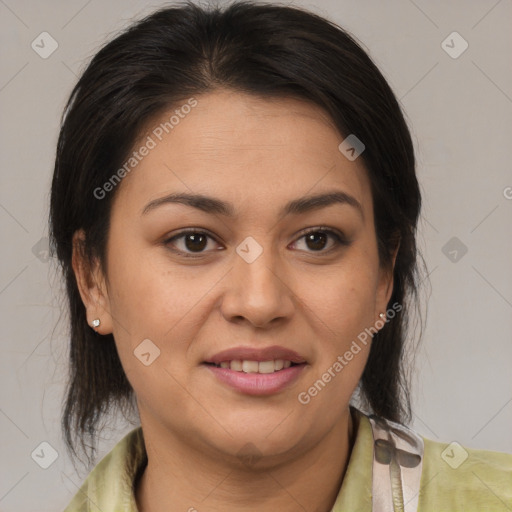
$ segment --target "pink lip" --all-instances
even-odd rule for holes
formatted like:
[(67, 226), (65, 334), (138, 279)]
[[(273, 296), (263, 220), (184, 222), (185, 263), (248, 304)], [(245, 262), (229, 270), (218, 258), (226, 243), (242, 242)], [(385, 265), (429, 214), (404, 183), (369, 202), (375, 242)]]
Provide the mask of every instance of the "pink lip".
[(235, 371), (227, 368), (223, 368), (204, 364), (205, 367), (214, 374), (216, 378), (240, 392), (250, 395), (270, 395), (278, 392), (284, 389), (297, 379), (307, 364), (301, 364), (277, 371), (269, 374), (249, 373)]
[(236, 347), (222, 351), (209, 358), (204, 362), (219, 364), (222, 362), (236, 360), (267, 361), (280, 359), (284, 360), (288, 360), (294, 363), (301, 364), (307, 361), (295, 351), (279, 346), (271, 346), (264, 348)]

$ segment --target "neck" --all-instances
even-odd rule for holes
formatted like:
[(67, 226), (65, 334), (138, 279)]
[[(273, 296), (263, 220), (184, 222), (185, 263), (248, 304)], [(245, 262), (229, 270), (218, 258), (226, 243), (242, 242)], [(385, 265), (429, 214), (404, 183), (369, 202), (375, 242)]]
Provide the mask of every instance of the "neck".
[(136, 489), (136, 498), (139, 512), (172, 512), (176, 511), (201, 512), (247, 512), (257, 510), (261, 512), (312, 510), (320, 512), (329, 512), (334, 504), (344, 477), (354, 439), (354, 428), (349, 408), (327, 434), (317, 442), (304, 448), (298, 456), (283, 456), (280, 461), (265, 461), (261, 459), (253, 466), (249, 458), (242, 465), (239, 460), (208, 455), (206, 451), (191, 444), (189, 439), (170, 434), (168, 430), (164, 431), (143, 426), (148, 463)]

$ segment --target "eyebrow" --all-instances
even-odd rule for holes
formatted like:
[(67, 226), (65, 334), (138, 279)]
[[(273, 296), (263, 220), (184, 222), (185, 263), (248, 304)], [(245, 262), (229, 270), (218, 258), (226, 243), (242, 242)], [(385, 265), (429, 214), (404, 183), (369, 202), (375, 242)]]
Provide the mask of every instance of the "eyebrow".
[[(142, 216), (162, 205), (172, 203), (184, 204), (210, 214), (218, 214), (233, 218), (236, 214), (236, 210), (232, 204), (216, 198), (200, 194), (184, 193), (172, 193), (161, 198), (156, 199), (147, 204), (142, 211)], [(356, 198), (345, 192), (336, 190), (329, 192), (306, 196), (288, 202), (281, 210), (279, 216), (285, 216), (291, 214), (298, 215), (330, 206), (336, 204), (348, 205), (356, 209), (364, 220), (364, 214), (363, 209), (360, 203)]]

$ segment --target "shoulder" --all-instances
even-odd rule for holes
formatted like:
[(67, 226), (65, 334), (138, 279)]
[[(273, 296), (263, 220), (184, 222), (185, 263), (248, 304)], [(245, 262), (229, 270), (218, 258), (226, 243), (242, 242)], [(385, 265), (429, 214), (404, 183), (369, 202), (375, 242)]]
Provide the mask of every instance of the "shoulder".
[(64, 512), (91, 512), (113, 510), (117, 512), (138, 512), (133, 491), (133, 483), (138, 470), (145, 462), (146, 455), (141, 426), (130, 432), (120, 441), (114, 447), (92, 470)]
[(420, 489), (419, 510), (427, 512), (432, 511), (436, 512), (461, 510), (468, 511), (507, 511), (512, 510), (512, 455), (504, 453), (467, 448), (455, 442), (449, 443), (443, 443), (424, 438), (424, 449), (423, 468)]
[(455, 442), (449, 443), (436, 442), (422, 436), (405, 426), (370, 414), (367, 418), (361, 415), (363, 425), (367, 432), (369, 423), (373, 439), (371, 443), (365, 443), (365, 452), (372, 452), (373, 466), (365, 459), (367, 468), (371, 467), (373, 492), (372, 501), (383, 504), (382, 510), (397, 497), (404, 505), (402, 510), (414, 510), (420, 512), (512, 512), (512, 454), (467, 448)]

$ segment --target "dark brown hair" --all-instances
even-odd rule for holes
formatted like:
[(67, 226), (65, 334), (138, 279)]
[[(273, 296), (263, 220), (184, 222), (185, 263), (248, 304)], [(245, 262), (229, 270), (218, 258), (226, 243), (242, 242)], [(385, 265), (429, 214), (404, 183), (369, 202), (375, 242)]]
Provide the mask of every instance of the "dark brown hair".
[(104, 269), (111, 206), (116, 190), (99, 201), (94, 194), (122, 165), (148, 120), (190, 97), (219, 88), (225, 88), (266, 98), (295, 97), (318, 104), (327, 112), (342, 135), (354, 134), (366, 145), (361, 157), (370, 177), (380, 262), (384, 266), (392, 264), (390, 256), (400, 240), (394, 272), (394, 288), (390, 303), (403, 305), (401, 311), (374, 336), (370, 353), (360, 384), (360, 392), (368, 410), (382, 417), (399, 422), (410, 421), (409, 385), (404, 357), (411, 307), (417, 305), (418, 280), (416, 228), (421, 206), (421, 196), (415, 172), (415, 160), (411, 137), (398, 102), (383, 76), (363, 49), (348, 33), (330, 21), (299, 8), (244, 1), (222, 7), (204, 8), (189, 2), (162, 9), (133, 24), (103, 47), (93, 58), (74, 87), (64, 113), (59, 137), (51, 192), (50, 231), (52, 253), (57, 256), (65, 278), (70, 315), (70, 374), (62, 422), (67, 445), (76, 456), (78, 445), (93, 458), (99, 422), (103, 415), (119, 407), (124, 411), (133, 406), (133, 391), (123, 371), (112, 335), (105, 336), (98, 343), (97, 335), (88, 324), (71, 263), (73, 233), (82, 228), (86, 234), (83, 252), (91, 263), (96, 257)]

